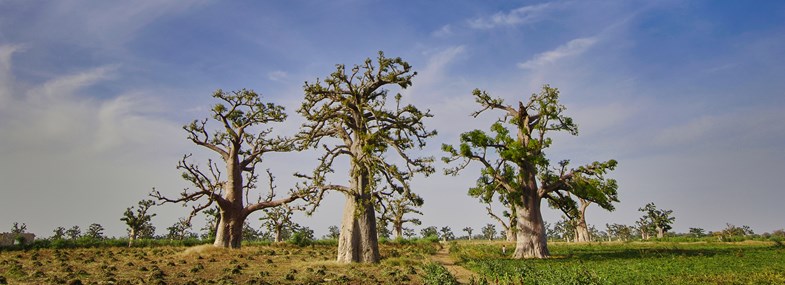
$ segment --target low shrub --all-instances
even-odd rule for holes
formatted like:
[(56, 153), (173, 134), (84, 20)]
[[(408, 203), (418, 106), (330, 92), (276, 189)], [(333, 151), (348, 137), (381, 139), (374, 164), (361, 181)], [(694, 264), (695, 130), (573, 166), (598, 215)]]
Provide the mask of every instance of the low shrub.
[(432, 262), (423, 265), (423, 271), (424, 273), (422, 277), (424, 284), (435, 285), (448, 285), (459, 284), (455, 278), (445, 267), (438, 263)]

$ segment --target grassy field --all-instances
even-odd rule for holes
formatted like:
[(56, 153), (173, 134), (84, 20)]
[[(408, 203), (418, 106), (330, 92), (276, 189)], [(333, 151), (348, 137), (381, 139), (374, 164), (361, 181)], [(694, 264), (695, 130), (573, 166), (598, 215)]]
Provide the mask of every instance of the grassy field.
[(336, 254), (336, 245), (319, 245), (300, 247), (287, 244), (245, 246), (238, 250), (225, 250), (206, 245), (188, 248), (182, 247), (121, 248), (41, 249), (37, 250), (0, 252), (0, 285), (3, 277), (10, 284), (323, 284), (384, 284), (421, 283), (422, 264), (439, 248), (439, 243), (382, 244), (380, 250), (384, 259), (379, 265), (339, 264), (334, 261)]
[[(513, 260), (509, 258), (515, 244), (507, 243), (478, 244), (466, 243), (457, 243), (452, 246), (451, 254), (465, 267), (479, 274), (474, 281), (480, 284), (785, 284), (785, 248), (781, 243), (748, 241), (737, 243), (683, 243), (651, 242), (578, 244), (556, 243), (548, 244), (554, 258), (543, 260)], [(501, 245), (507, 245), (507, 256), (502, 255)]]
[[(0, 284), (48, 284), (366, 284), (449, 284), (450, 274), (437, 262), (430, 262), (441, 245), (425, 241), (381, 244), (382, 261), (379, 265), (341, 264), (334, 262), (337, 247), (333, 244), (319, 244), (303, 247), (286, 244), (262, 245), (247, 245), (238, 250), (222, 250), (208, 245), (192, 247), (165, 246), (125, 248), (120, 247), (16, 250), (0, 252)], [(549, 243), (553, 258), (542, 260), (510, 260), (515, 244), (500, 242), (476, 242), (458, 241), (449, 244), (452, 261), (476, 273), (469, 281), (475, 284), (785, 284), (785, 247), (779, 242), (748, 241), (735, 243), (705, 242), (676, 243), (666, 242), (597, 243), (583, 244)], [(507, 246), (507, 254), (503, 256), (501, 248)]]

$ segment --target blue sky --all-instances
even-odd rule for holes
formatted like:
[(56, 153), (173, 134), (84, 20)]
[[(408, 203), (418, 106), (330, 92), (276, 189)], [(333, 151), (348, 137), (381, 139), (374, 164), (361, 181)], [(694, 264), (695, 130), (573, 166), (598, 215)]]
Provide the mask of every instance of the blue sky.
[[(785, 3), (778, 1), (620, 1), (207, 1), (0, 1), (0, 206), (0, 229), (8, 229), (14, 221), (25, 222), (33, 232), (47, 237), (56, 226), (103, 224), (109, 235), (124, 235), (120, 214), (154, 188), (174, 194), (186, 186), (173, 166), (183, 154), (209, 155), (186, 142), (181, 126), (191, 120), (205, 117), (213, 90), (255, 89), (271, 101), (286, 106), (291, 119), (277, 127), (281, 134), (294, 134), (302, 121), (294, 112), (303, 96), (302, 83), (327, 76), (337, 64), (355, 64), (383, 49), (387, 56), (403, 57), (418, 71), (413, 87), (402, 92), (406, 101), (435, 113), (428, 125), (440, 132), (420, 154), (438, 156), (441, 143), (456, 143), (459, 133), (476, 128), (485, 129), (497, 116), (489, 114), (475, 120), (468, 115), (477, 108), (470, 95), (476, 87), (512, 102), (523, 99), (547, 83), (561, 90), (564, 103), (581, 128), (579, 137), (558, 136), (550, 155), (554, 160), (571, 159), (575, 164), (614, 158), (621, 162), (613, 177), (619, 180), (621, 202), (612, 214), (590, 207), (588, 221), (602, 229), (605, 223), (631, 224), (641, 215), (636, 209), (651, 201), (676, 213), (675, 231), (683, 232), (694, 226), (716, 231), (728, 223), (751, 226), (758, 233), (783, 228), (781, 211), (785, 195), (779, 178), (785, 170)], [(484, 212), (484, 206), (465, 194), (478, 171), (470, 169), (464, 176), (449, 177), (438, 174), (414, 180), (415, 190), (425, 198), (423, 225), (479, 228), (492, 221)], [(316, 162), (314, 153), (271, 155), (261, 167), (272, 169), (279, 178), (280, 190), (294, 186), (290, 174)], [(339, 222), (343, 199), (335, 193), (313, 217), (298, 217), (299, 222), (321, 233)], [(165, 205), (154, 220), (160, 232), (187, 212), (186, 208)], [(544, 217), (552, 223), (559, 219), (559, 212), (547, 210)]]

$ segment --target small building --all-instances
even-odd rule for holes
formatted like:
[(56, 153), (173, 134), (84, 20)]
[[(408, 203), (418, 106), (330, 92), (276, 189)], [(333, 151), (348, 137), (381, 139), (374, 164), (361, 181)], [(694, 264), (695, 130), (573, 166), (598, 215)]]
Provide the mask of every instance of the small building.
[(24, 244), (28, 244), (32, 243), (35, 239), (35, 234), (29, 233), (16, 234), (12, 233), (0, 233), (0, 246), (11, 246), (19, 243), (16, 239), (17, 236), (21, 236), (23, 238), (23, 242)]

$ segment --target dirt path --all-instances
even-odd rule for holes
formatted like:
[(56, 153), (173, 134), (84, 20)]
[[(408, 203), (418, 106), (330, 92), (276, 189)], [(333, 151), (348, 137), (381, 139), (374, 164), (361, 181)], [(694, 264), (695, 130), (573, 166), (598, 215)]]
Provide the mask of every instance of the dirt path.
[(455, 264), (456, 262), (449, 254), (450, 244), (443, 244), (442, 249), (438, 251), (435, 255), (431, 256), (432, 261), (437, 262), (443, 265), (456, 279), (459, 283), (464, 284), (469, 284), (470, 279), (474, 274), (473, 272), (459, 265)]

